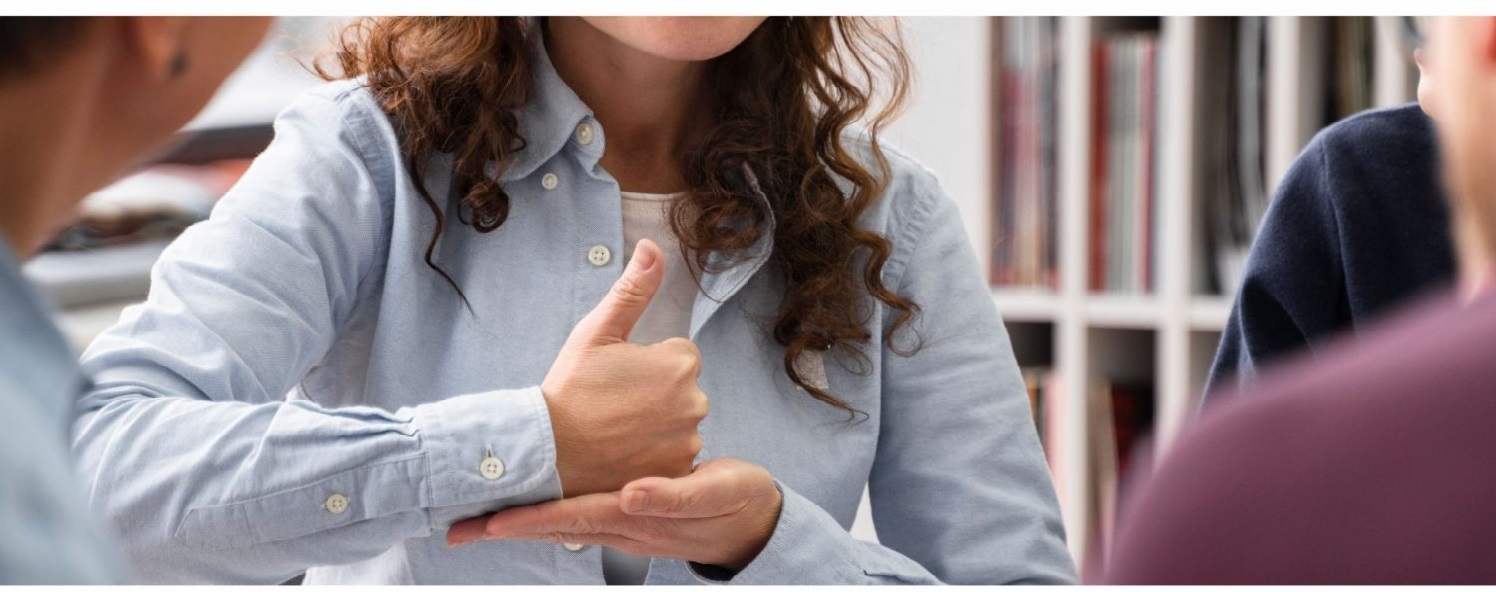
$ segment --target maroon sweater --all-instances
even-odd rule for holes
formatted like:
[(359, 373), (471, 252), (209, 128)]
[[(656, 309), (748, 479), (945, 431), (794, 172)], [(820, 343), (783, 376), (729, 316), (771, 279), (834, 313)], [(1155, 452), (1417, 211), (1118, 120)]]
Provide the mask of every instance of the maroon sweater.
[(1102, 583), (1318, 584), (1496, 583), (1496, 292), (1490, 292), (1463, 306), (1448, 295), (1425, 301), (1312, 359), (1300, 358), (1263, 375), (1251, 396), (1234, 397), (1206, 409), (1199, 423), (1187, 429), (1150, 475), (1127, 487), (1108, 565), (1088, 579)]

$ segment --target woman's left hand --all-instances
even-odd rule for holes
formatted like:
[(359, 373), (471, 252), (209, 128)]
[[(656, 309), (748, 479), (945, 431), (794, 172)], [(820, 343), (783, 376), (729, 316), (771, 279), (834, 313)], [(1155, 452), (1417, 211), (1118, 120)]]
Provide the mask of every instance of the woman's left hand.
[(594, 494), (511, 509), (453, 524), (447, 535), (448, 545), (457, 546), (485, 539), (546, 541), (553, 543), (598, 544), (636, 555), (680, 559), (740, 571), (760, 553), (775, 530), (783, 498), (767, 470), (755, 464), (732, 458), (717, 458), (698, 465), (690, 475), (675, 479), (651, 476), (630, 482), (619, 492)]

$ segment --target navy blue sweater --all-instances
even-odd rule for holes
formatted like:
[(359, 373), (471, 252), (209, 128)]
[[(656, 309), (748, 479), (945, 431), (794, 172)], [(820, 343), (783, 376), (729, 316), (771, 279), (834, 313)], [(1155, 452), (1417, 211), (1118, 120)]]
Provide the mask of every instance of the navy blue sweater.
[(1417, 104), (1360, 113), (1321, 130), (1294, 162), (1274, 196), (1249, 253), (1245, 273), (1210, 374), (1205, 396), (1224, 391), (1255, 374), (1259, 366), (1283, 355), (1315, 347), (1319, 340), (1343, 329), (1356, 329), (1400, 304), (1452, 283), (1455, 273), (1448, 207), (1441, 192), (1434, 125)]

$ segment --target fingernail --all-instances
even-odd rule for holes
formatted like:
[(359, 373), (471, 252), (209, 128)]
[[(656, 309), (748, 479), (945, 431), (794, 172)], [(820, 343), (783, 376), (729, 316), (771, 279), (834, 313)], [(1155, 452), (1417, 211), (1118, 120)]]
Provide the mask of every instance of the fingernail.
[(643, 241), (640, 241), (636, 246), (630, 260), (629, 267), (632, 267), (641, 272), (651, 270), (656, 261), (655, 250), (642, 250)]
[(647, 492), (640, 490), (635, 490), (626, 494), (625, 501), (625, 507), (628, 512), (639, 512), (643, 511), (648, 507), (649, 497)]

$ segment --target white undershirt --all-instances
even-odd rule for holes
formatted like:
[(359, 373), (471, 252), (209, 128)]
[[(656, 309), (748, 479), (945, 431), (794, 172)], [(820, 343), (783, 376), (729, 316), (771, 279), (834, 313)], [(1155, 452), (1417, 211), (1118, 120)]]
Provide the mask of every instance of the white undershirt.
[(672, 337), (687, 337), (689, 332), (691, 311), (698, 288), (680, 251), (679, 241), (669, 225), (668, 214), (671, 204), (683, 194), (651, 194), (622, 192), (623, 237), (626, 257), (631, 256), (638, 242), (646, 238), (655, 242), (663, 252), (665, 267), (665, 276), (660, 289), (631, 333), (630, 341), (643, 344), (656, 343)]
[[(679, 242), (668, 221), (670, 205), (683, 194), (652, 194), (621, 192), (625, 257), (630, 257), (640, 239), (647, 238), (655, 242), (664, 253), (665, 275), (661, 288), (631, 332), (630, 342), (643, 344), (656, 343), (672, 337), (688, 337), (694, 298), (698, 288), (689, 271), (680, 251)], [(631, 555), (604, 546), (602, 553), (604, 577), (608, 584), (643, 584), (648, 573), (650, 558)]]

